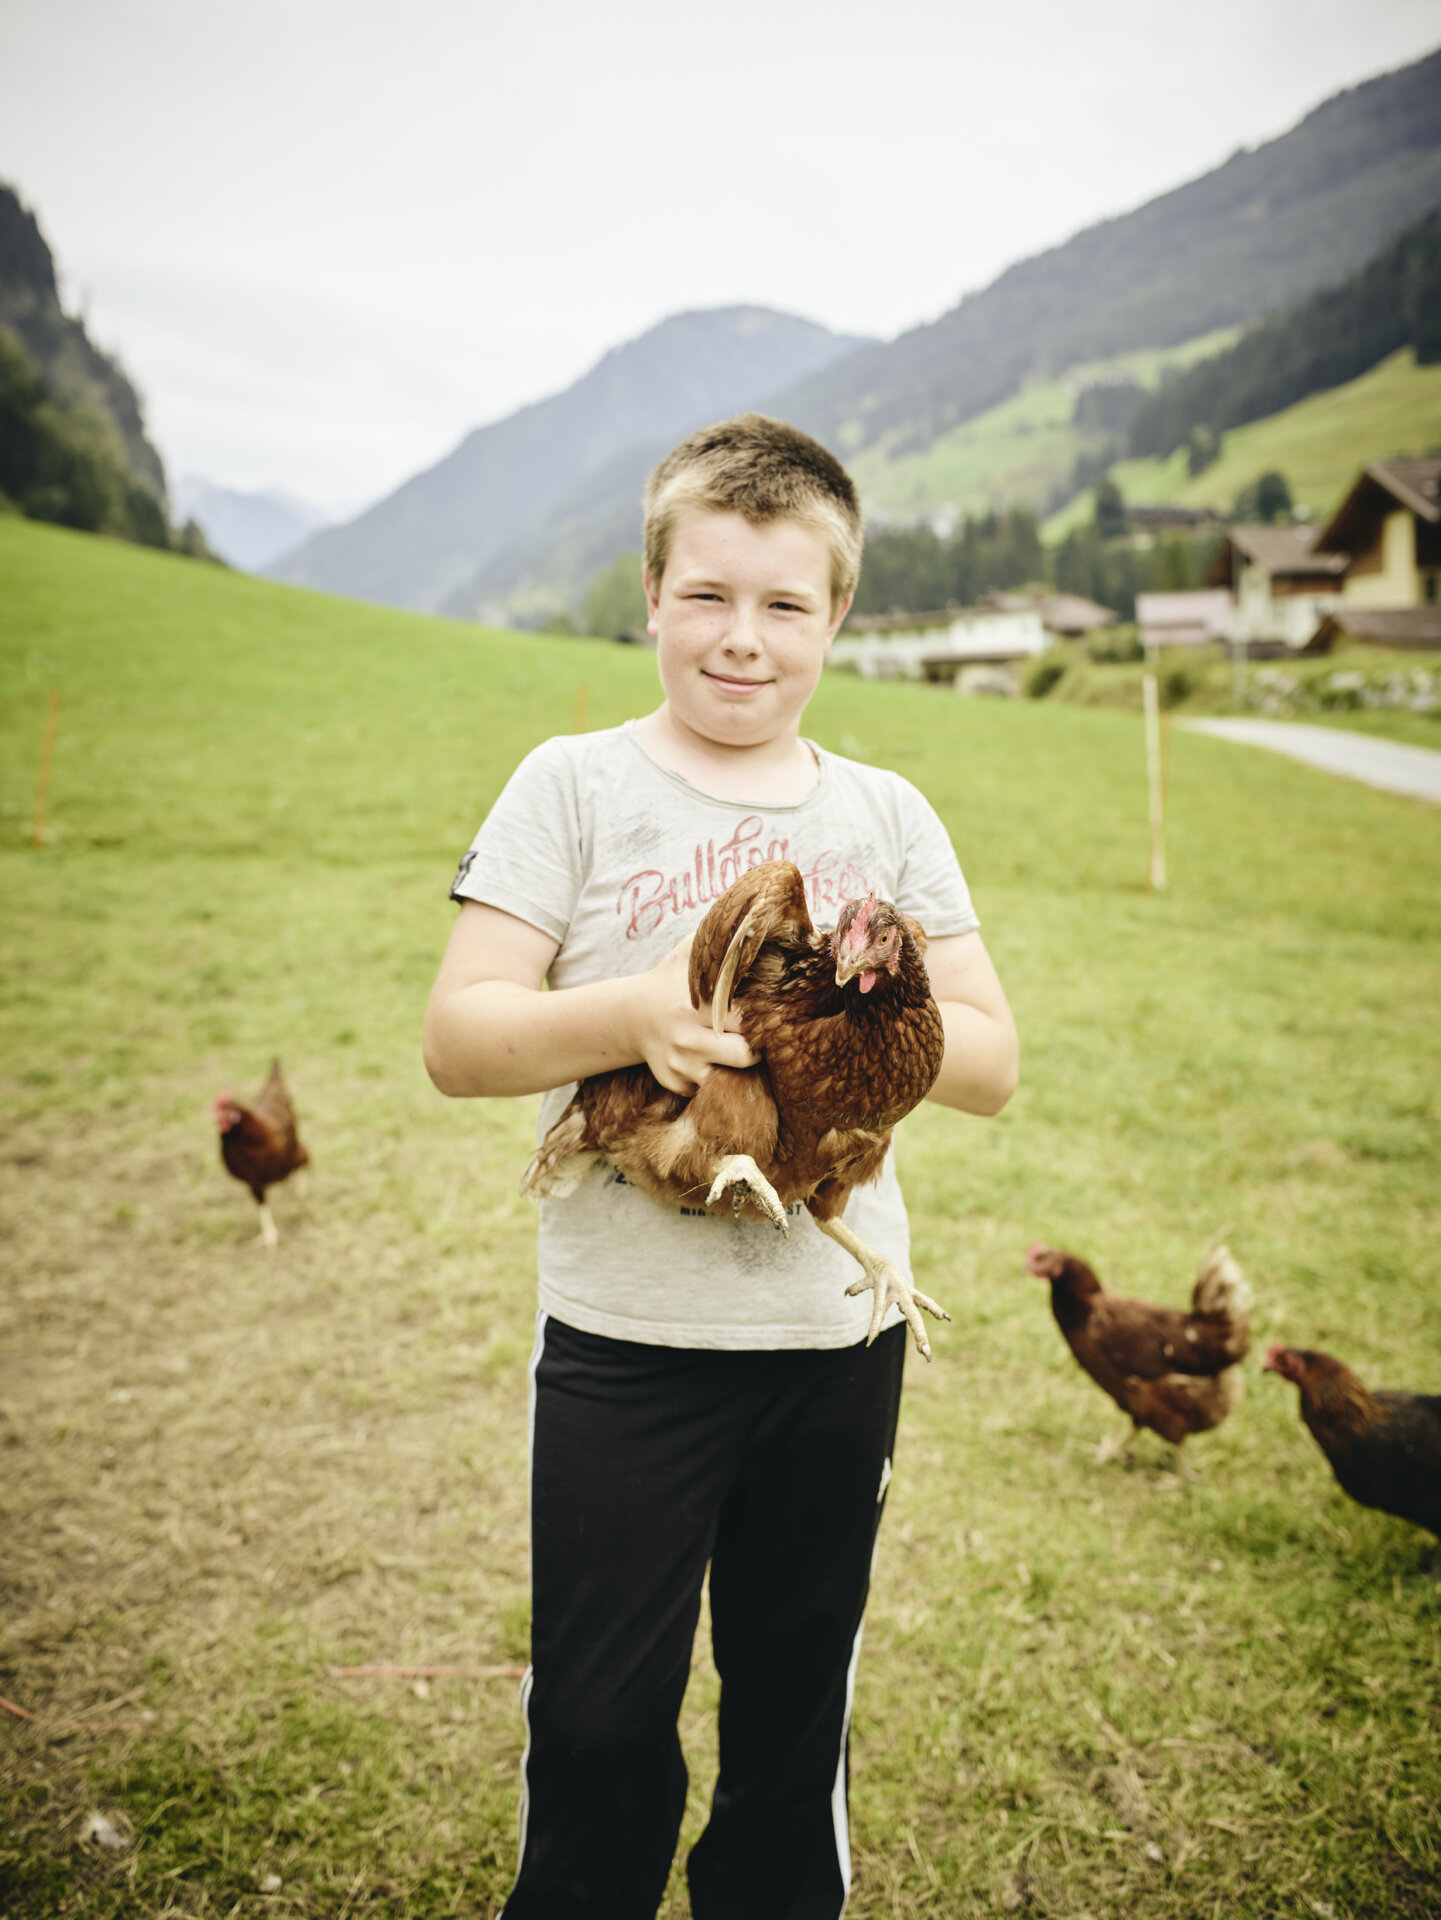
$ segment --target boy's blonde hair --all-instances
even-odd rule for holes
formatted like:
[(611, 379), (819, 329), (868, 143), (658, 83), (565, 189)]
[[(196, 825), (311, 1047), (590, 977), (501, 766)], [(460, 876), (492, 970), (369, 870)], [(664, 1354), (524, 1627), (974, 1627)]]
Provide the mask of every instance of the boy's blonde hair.
[(755, 526), (789, 518), (821, 535), (831, 552), (831, 608), (853, 593), (859, 577), (863, 536), (862, 514), (856, 490), (844, 467), (818, 442), (785, 422), (753, 412), (695, 431), (683, 441), (652, 471), (645, 493), (644, 558), (651, 589), (658, 592), (679, 514), (690, 509), (738, 513)]

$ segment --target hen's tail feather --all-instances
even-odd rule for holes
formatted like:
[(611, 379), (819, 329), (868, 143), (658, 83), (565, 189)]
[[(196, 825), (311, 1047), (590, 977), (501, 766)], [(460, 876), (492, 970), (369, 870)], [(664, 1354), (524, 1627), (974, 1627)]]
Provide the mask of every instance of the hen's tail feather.
[(586, 1115), (578, 1106), (567, 1111), (550, 1129), (528, 1165), (521, 1181), (521, 1193), (537, 1203), (547, 1197), (566, 1197), (580, 1184), (596, 1155), (583, 1149), (587, 1132)]
[(1254, 1304), (1254, 1296), (1241, 1270), (1225, 1245), (1217, 1247), (1203, 1259), (1198, 1270), (1193, 1291), (1192, 1308), (1197, 1313), (1227, 1313), (1237, 1318), (1250, 1314)]
[(759, 899), (749, 910), (731, 940), (721, 965), (712, 1002), (712, 1026), (717, 1037), (723, 1035), (735, 981), (749, 970), (765, 940), (765, 924), (771, 916), (768, 902)]

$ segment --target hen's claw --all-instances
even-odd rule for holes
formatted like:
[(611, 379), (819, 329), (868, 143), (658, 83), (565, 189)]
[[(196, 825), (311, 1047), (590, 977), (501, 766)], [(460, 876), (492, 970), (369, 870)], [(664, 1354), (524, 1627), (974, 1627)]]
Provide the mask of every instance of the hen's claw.
[(950, 1314), (929, 1296), (913, 1288), (895, 1266), (878, 1258), (862, 1278), (846, 1289), (847, 1295), (854, 1296), (868, 1289), (874, 1289), (872, 1317), (865, 1344), (871, 1345), (879, 1333), (886, 1313), (892, 1304), (899, 1306), (912, 1331), (918, 1349), (929, 1362), (932, 1352), (919, 1309), (923, 1309), (941, 1321), (950, 1321)]
[(942, 1321), (950, 1321), (950, 1314), (929, 1296), (913, 1288), (896, 1267), (868, 1247), (839, 1220), (816, 1219), (817, 1227), (849, 1252), (863, 1266), (864, 1276), (846, 1289), (847, 1297), (854, 1296), (868, 1289), (874, 1292), (872, 1315), (866, 1341), (867, 1346), (873, 1343), (880, 1331), (886, 1313), (892, 1305), (898, 1306), (911, 1329), (918, 1350), (929, 1362), (932, 1354), (920, 1308)]
[(738, 1216), (747, 1199), (758, 1207), (785, 1238), (789, 1237), (789, 1219), (777, 1193), (750, 1155), (735, 1154), (726, 1156), (717, 1163), (714, 1179), (706, 1200), (706, 1206), (715, 1205), (729, 1189), (732, 1194), (734, 1209)]

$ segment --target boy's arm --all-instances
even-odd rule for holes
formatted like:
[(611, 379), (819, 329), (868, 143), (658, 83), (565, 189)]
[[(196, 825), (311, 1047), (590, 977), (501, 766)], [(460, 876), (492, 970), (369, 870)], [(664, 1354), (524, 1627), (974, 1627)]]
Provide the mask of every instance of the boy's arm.
[(433, 1082), (446, 1095), (517, 1095), (547, 1090), (576, 1079), (645, 1061), (663, 1085), (680, 1094), (692, 1094), (712, 1063), (745, 1068), (756, 1059), (738, 1034), (713, 1035), (707, 1009), (694, 1010), (689, 999), (687, 939), (648, 973), (554, 991), (541, 990), (559, 943), (530, 924), (494, 907), (463, 901), (428, 1004), (423, 1031), (423, 1057)]
[(940, 1104), (974, 1114), (994, 1115), (1007, 1103), (1017, 1084), (1019, 1067), (1018, 1037), (1003, 989), (979, 933), (973, 932), (931, 940), (924, 955), (932, 989), (944, 1021), (946, 1046), (942, 1069), (927, 1098)]

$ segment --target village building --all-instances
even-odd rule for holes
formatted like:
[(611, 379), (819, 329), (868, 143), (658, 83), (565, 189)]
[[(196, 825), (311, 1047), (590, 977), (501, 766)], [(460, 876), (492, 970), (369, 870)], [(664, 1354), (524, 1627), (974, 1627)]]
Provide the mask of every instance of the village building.
[(968, 666), (1005, 666), (1045, 651), (1051, 640), (1036, 604), (1029, 601), (1017, 608), (988, 604), (923, 613), (898, 613), (850, 618), (833, 642), (826, 665), (854, 670), (864, 677), (953, 681)]
[(998, 591), (986, 596), (986, 604), (1005, 610), (1024, 610), (1032, 608), (1039, 612), (1044, 627), (1055, 639), (1078, 639), (1087, 633), (1113, 624), (1119, 619), (1116, 612), (1078, 594), (1037, 592), (1015, 593)]
[(1159, 536), (1195, 532), (1220, 523), (1222, 516), (1213, 508), (1184, 506), (1174, 503), (1126, 503), (1126, 515), (1136, 543), (1143, 547), (1154, 543)]
[(1303, 525), (1242, 524), (1230, 528), (1206, 578), (1209, 588), (1230, 588), (1234, 600), (1228, 639), (1253, 651), (1301, 650), (1311, 642), (1319, 624), (1339, 603), (1349, 557), (1343, 552), (1318, 550), (1317, 530)]
[(1325, 649), (1345, 638), (1393, 648), (1441, 649), (1441, 458), (1370, 463), (1317, 538), (1316, 549), (1348, 558), (1341, 596), (1316, 633), (1315, 646)]
[(1140, 593), (1136, 597), (1136, 612), (1140, 640), (1145, 647), (1201, 646), (1228, 639), (1233, 611), (1233, 597), (1228, 587), (1185, 591)]
[(1341, 597), (1345, 610), (1368, 608), (1399, 610), (1441, 604), (1441, 458), (1370, 463), (1316, 540), (1317, 551), (1350, 555)]
[(1342, 596), (1346, 611), (1356, 608), (1404, 609), (1441, 603), (1441, 458), (1370, 463), (1317, 539), (1317, 549), (1350, 555)]

